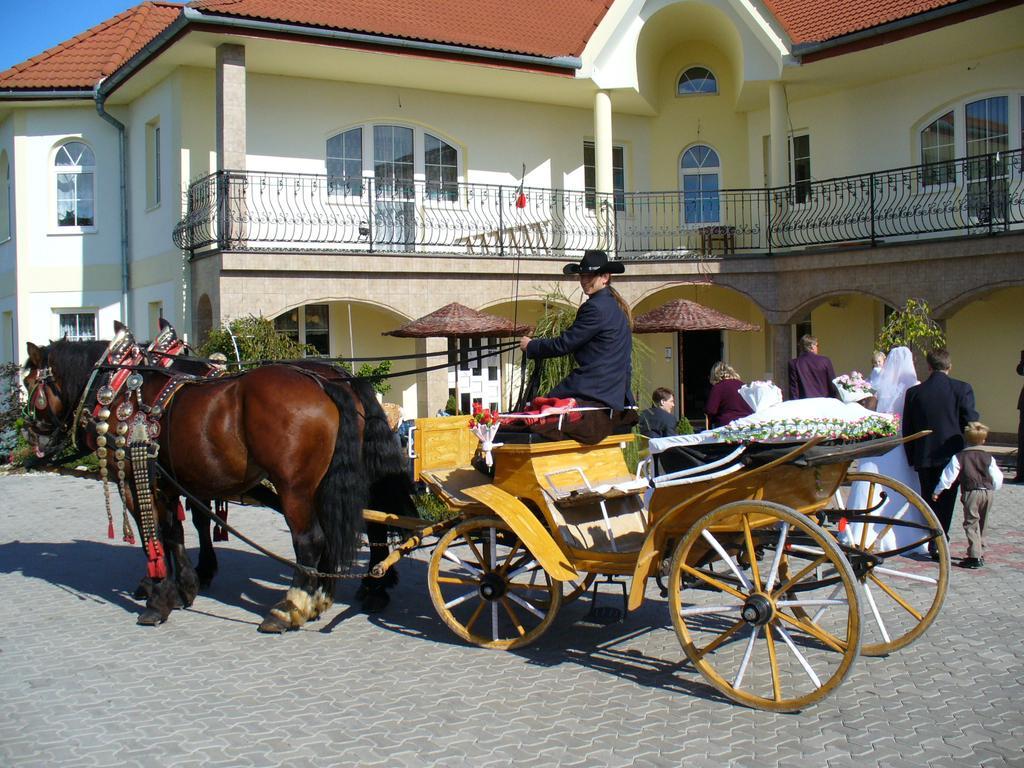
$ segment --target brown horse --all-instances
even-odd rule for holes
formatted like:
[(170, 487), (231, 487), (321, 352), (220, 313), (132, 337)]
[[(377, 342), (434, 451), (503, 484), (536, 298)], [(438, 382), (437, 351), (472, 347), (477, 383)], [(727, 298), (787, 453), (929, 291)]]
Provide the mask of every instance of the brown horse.
[[(60, 341), (41, 349), (29, 343), (25, 382), (30, 394), (28, 430), (39, 454), (47, 454), (65, 435), (75, 434), (79, 442), (93, 449), (110, 440), (121, 447), (106, 452), (108, 473), (125, 478), (125, 501), (141, 530), (154, 585), (138, 623), (159, 624), (181, 603), (190, 604), (198, 590), (198, 580), (185, 551), (182, 528), (175, 515), (177, 491), (151, 473), (133, 471), (131, 445), (145, 441), (159, 468), (197, 498), (237, 498), (269, 480), (290, 529), (298, 567), (285, 599), (271, 609), (259, 629), (275, 633), (298, 627), (321, 614), (333, 601), (335, 580), (322, 574), (335, 574), (353, 561), (365, 505), (406, 515), (414, 509), (403, 458), (369, 385), (357, 379), (343, 381), (337, 373), (316, 372), (316, 366), (273, 364), (221, 378), (190, 380), (162, 402), (175, 371), (144, 365), (131, 370), (140, 378), (121, 389), (110, 387), (115, 396), (106, 403), (96, 397), (103, 380), (109, 386), (123, 366), (106, 366), (97, 377), (82, 362), (96, 352), (96, 344)], [(147, 536), (145, 509), (151, 487), (156, 528)]]

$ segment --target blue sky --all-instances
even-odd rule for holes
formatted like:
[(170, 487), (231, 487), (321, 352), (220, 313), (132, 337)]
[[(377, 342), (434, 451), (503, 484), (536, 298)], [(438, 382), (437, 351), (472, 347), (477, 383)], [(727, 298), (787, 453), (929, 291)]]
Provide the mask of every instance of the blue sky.
[(120, 0), (0, 0), (0, 13), (4, 22), (0, 24), (0, 72), (80, 33), (93, 26), (142, 1)]

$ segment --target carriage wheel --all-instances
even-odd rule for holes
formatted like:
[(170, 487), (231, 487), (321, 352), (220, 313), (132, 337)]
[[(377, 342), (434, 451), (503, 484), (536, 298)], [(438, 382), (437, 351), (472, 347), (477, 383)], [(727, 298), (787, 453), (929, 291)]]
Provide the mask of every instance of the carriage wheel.
[[(926, 631), (940, 611), (948, 588), (950, 561), (947, 543), (938, 520), (926, 502), (909, 487), (891, 478), (876, 474), (851, 472), (846, 478), (847, 483), (834, 501), (833, 508), (844, 510), (850, 515), (863, 514), (887, 518), (886, 523), (840, 525), (844, 531), (829, 530), (847, 547), (867, 555), (858, 562), (854, 557), (854, 570), (864, 589), (866, 608), (861, 653), (870, 656), (885, 655), (909, 645)], [(848, 507), (851, 482), (864, 482), (867, 487), (866, 502), (856, 508)], [(934, 561), (924, 553), (925, 546), (936, 531), (935, 544), (939, 560)], [(890, 554), (916, 543), (920, 551)], [(914, 525), (925, 525), (929, 531)], [(895, 542), (898, 533), (901, 546)]]
[(597, 573), (585, 572), (579, 575), (578, 578), (568, 581), (562, 582), (564, 591), (562, 598), (562, 604), (565, 605), (577, 599), (588, 592), (596, 579)]
[[(857, 656), (860, 642), (859, 586), (850, 565), (830, 535), (807, 516), (775, 503), (748, 501), (724, 505), (700, 518), (681, 540), (674, 553), (669, 574), (669, 604), (673, 624), (687, 657), (710, 683), (729, 698), (749, 706), (776, 711), (795, 711), (822, 699), (842, 684)], [(829, 613), (816, 621), (798, 616), (794, 611), (828, 604)]]
[(511, 649), (524, 646), (534, 641), (550, 626), (562, 602), (562, 583), (551, 578), (507, 524), (496, 518), (472, 518), (448, 531), (439, 541), (431, 558), (428, 577), (430, 597), (441, 619), (461, 638), (481, 647), (497, 649)]

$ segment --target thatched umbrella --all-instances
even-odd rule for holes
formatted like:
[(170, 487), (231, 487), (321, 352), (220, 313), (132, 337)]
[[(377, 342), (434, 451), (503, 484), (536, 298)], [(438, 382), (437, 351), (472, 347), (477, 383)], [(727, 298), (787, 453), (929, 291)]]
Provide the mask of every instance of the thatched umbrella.
[[(512, 320), (488, 313), (475, 310), (458, 303), (453, 302), (399, 328), (382, 334), (406, 338), (471, 338), (519, 336), (529, 331), (531, 326), (523, 324), (516, 324)], [(459, 402), (459, 377), (456, 371), (456, 402)]]
[(430, 337), (453, 338), (506, 337), (521, 335), (529, 330), (529, 326), (514, 324), (512, 320), (472, 309), (461, 304), (454, 302), (392, 331), (385, 332), (384, 335), (420, 338)]
[(634, 333), (652, 333), (673, 332), (677, 333), (677, 374), (680, 388), (679, 399), (680, 414), (684, 412), (683, 373), (683, 333), (687, 331), (721, 330), (742, 331), (759, 331), (761, 326), (743, 321), (695, 302), (683, 299), (678, 299), (669, 302), (634, 319), (633, 329)]

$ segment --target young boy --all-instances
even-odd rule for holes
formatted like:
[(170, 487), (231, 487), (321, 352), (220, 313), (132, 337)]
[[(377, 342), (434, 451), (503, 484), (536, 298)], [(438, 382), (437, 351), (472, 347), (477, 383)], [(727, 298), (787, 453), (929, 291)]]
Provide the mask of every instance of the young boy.
[(984, 566), (983, 552), (984, 548), (983, 535), (986, 519), (992, 505), (993, 493), (1002, 486), (1003, 477), (993, 457), (983, 449), (989, 430), (983, 423), (971, 421), (967, 424), (964, 433), (968, 447), (953, 456), (944, 469), (932, 495), (934, 501), (941, 493), (952, 486), (959, 476), (964, 518), (963, 526), (968, 540), (967, 557), (959, 562), (960, 567), (975, 569)]

